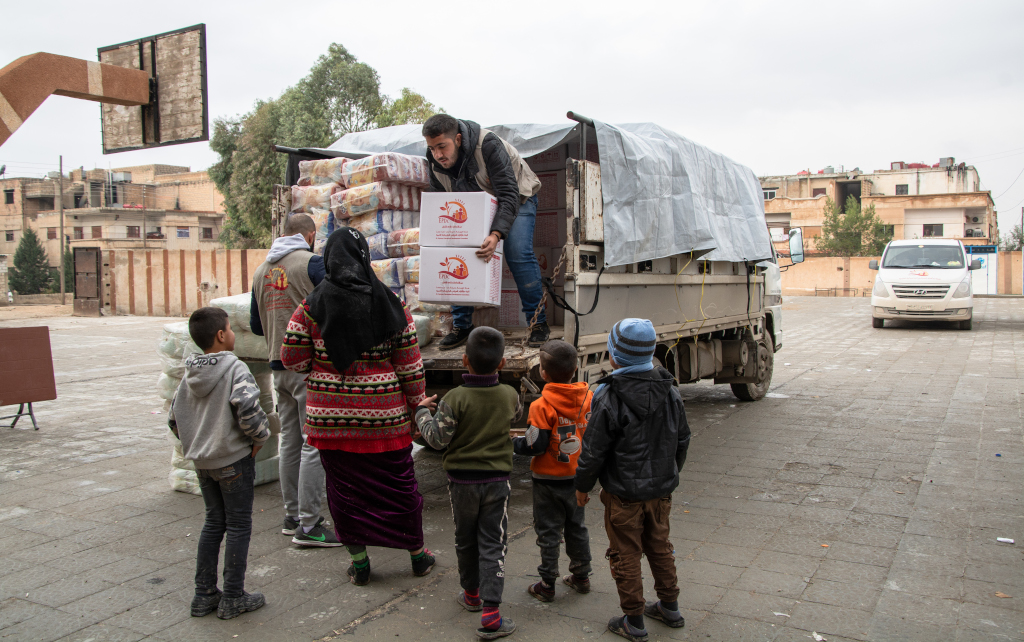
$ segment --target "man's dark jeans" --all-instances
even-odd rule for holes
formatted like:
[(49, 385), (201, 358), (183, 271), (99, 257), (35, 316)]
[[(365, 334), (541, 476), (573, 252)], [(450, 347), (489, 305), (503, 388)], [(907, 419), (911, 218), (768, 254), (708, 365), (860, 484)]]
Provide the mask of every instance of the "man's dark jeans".
[(250, 455), (232, 464), (219, 469), (197, 469), (197, 474), (206, 509), (206, 519), (198, 542), (196, 580), (196, 595), (206, 595), (214, 593), (217, 587), (217, 572), (220, 544), (226, 532), (223, 592), (224, 598), (237, 598), (243, 595), (247, 558), (252, 528), (252, 511), (254, 495), (255, 461)]
[(566, 553), (570, 560), (569, 571), (578, 578), (588, 577), (591, 573), (591, 556), (588, 530), (585, 524), (585, 509), (577, 505), (575, 490), (572, 478), (564, 482), (547, 483), (541, 480), (533, 479), (533, 513), (538, 546), (541, 550), (541, 564), (538, 568), (539, 576), (550, 586), (559, 578), (559, 567), (560, 543), (564, 536)]
[(507, 548), (508, 505), (510, 494), (510, 483), (506, 480), (493, 482), (464, 484), (450, 481), (448, 486), (455, 524), (455, 541), (461, 588), (468, 590), (479, 589), (484, 606), (498, 606), (501, 602), (504, 583), (504, 560)]

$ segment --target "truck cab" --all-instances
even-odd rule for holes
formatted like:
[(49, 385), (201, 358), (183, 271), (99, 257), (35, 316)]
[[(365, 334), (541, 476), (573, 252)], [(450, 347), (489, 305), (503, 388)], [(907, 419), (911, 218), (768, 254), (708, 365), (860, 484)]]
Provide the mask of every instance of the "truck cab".
[(973, 296), (970, 271), (980, 267), (980, 261), (968, 261), (963, 245), (959, 240), (943, 239), (892, 240), (886, 247), (880, 262), (876, 260), (870, 261), (869, 268), (878, 271), (871, 297), (872, 321), (875, 328), (882, 328), (886, 319), (896, 319), (957, 322), (961, 330), (970, 330), (972, 326), (973, 308)]

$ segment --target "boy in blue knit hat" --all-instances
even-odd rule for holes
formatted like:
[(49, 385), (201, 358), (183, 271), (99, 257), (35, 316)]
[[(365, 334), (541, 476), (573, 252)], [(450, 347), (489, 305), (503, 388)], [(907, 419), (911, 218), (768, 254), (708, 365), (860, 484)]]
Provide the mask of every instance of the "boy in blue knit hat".
[[(607, 556), (624, 615), (612, 618), (607, 626), (610, 631), (633, 642), (646, 642), (645, 615), (676, 629), (685, 626), (678, 604), (678, 588), (673, 545), (669, 542), (672, 493), (679, 484), (679, 472), (685, 461), (690, 434), (681, 397), (670, 374), (652, 362), (658, 339), (650, 320), (630, 318), (616, 323), (609, 336), (608, 347), (613, 372), (598, 382), (576, 472), (575, 485), (578, 506), (585, 506), (598, 479), (602, 486), (600, 497), (605, 507), (605, 526), (609, 541)], [(658, 602), (644, 601), (641, 567), (641, 555), (646, 555), (654, 579)]]

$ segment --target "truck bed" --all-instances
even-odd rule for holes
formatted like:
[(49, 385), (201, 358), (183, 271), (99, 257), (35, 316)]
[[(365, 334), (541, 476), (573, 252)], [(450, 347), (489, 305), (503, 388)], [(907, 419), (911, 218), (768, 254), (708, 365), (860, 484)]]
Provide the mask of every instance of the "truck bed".
[[(527, 332), (526, 328), (499, 328), (505, 336), (506, 346), (504, 354), (506, 361), (505, 371), (526, 372), (539, 363), (539, 348), (526, 346)], [(428, 346), (420, 349), (425, 365), (428, 369), (449, 370), (465, 370), (461, 359), (465, 353), (465, 345), (446, 351), (441, 351), (438, 347), (440, 339), (435, 338)], [(551, 326), (551, 339), (564, 337), (564, 330), (562, 326)]]

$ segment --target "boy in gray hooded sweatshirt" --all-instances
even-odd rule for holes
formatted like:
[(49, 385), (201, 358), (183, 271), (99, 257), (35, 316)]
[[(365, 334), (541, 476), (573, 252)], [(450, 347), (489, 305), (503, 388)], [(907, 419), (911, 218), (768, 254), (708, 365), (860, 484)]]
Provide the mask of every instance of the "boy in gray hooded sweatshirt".
[[(236, 341), (225, 310), (206, 306), (195, 311), (189, 318), (189, 331), (193, 341), (205, 351), (203, 355), (193, 354), (186, 359), (186, 373), (172, 400), (168, 425), (181, 442), (185, 459), (193, 460), (206, 508), (206, 519), (198, 542), (195, 596), (191, 605), (191, 616), (204, 616), (216, 610), (218, 618), (229, 619), (265, 605), (263, 594), (244, 592), (244, 582), (252, 524), (252, 509), (254, 497), (255, 456), (270, 435), (268, 418), (259, 405), (259, 389), (247, 366), (231, 353)], [(223, 593), (217, 589), (217, 569), (220, 544), (226, 532), (227, 538), (224, 559)]]

